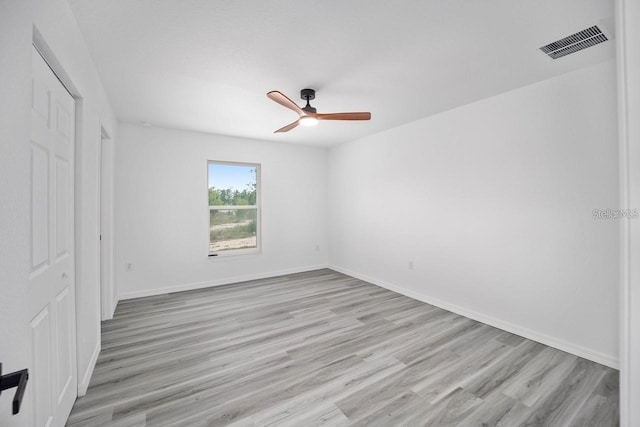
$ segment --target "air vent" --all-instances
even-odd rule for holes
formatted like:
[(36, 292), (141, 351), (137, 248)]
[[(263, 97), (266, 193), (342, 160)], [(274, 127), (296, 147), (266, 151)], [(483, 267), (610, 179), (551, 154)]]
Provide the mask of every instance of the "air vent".
[(606, 41), (608, 40), (607, 36), (596, 26), (594, 26), (549, 44), (539, 49), (553, 59), (557, 59), (576, 52)]

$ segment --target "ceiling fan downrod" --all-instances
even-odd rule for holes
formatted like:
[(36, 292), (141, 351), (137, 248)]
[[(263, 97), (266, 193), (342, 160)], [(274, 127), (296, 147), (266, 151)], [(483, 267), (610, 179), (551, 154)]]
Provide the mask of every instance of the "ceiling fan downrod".
[(300, 93), (301, 99), (306, 100), (306, 106), (301, 109), (305, 111), (305, 112), (310, 113), (316, 113), (317, 109), (311, 106), (309, 102), (311, 100), (315, 99), (315, 90), (311, 89), (302, 89)]

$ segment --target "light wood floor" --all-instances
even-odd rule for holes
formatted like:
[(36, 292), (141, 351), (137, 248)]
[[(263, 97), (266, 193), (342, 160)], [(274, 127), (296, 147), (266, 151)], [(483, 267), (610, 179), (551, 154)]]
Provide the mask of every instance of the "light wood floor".
[(320, 271), (120, 302), (113, 320), (103, 323), (102, 349), (87, 395), (77, 400), (67, 425), (71, 426), (301, 426), (532, 426), (618, 426), (618, 375), (617, 371), (330, 270)]

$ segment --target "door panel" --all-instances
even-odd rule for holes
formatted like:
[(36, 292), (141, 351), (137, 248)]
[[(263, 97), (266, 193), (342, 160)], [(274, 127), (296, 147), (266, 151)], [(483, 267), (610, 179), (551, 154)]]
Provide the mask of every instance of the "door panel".
[(49, 117), (49, 93), (43, 81), (33, 79), (32, 82), (32, 110), (40, 115), (40, 116), (48, 125)]
[(69, 191), (70, 174), (68, 161), (57, 157), (56, 162), (56, 186), (58, 193), (56, 203), (56, 244), (57, 248), (56, 252), (57, 258), (56, 262), (60, 262), (62, 257), (69, 255), (69, 239), (71, 232), (69, 225), (69, 202), (70, 198)]
[(75, 332), (72, 319), (73, 311), (69, 291), (66, 287), (56, 298), (56, 306), (58, 326), (57, 330), (58, 344), (57, 342), (58, 365), (57, 369), (58, 377), (58, 402), (63, 400), (70, 386), (72, 386), (73, 377), (72, 373), (75, 368), (71, 362), (73, 358), (74, 347), (73, 345)]
[(44, 308), (30, 323), (32, 334), (32, 350), (33, 358), (30, 379), (33, 389), (33, 408), (34, 426), (44, 426), (51, 425), (53, 414), (51, 375), (49, 366), (51, 357), (50, 338), (51, 334), (50, 315), (48, 308)]
[(29, 309), (32, 317), (31, 328), (33, 374), (29, 380), (34, 383), (32, 422), (34, 426), (64, 426), (77, 395), (74, 260), (74, 208), (74, 130), (75, 104), (72, 98), (34, 48), (32, 56), (33, 78), (33, 87), (31, 122), (32, 236), (31, 242), (32, 264), (29, 285)]
[(32, 243), (31, 247), (32, 269), (35, 272), (40, 269), (45, 268), (49, 260), (49, 231), (48, 198), (49, 154), (47, 150), (32, 140), (31, 147), (31, 156), (32, 160), (31, 164), (32, 190)]
[(57, 118), (56, 125), (56, 130), (61, 134), (63, 138), (61, 142), (65, 143), (70, 142), (68, 138), (71, 134), (71, 130), (70, 125), (71, 119), (68, 111), (66, 111), (64, 107), (56, 103), (56, 114)]

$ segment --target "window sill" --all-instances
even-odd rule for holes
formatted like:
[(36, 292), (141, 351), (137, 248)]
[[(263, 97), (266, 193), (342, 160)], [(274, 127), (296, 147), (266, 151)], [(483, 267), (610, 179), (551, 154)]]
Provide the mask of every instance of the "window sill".
[(262, 253), (260, 249), (253, 250), (249, 250), (229, 251), (209, 255), (208, 258), (211, 261), (228, 261), (235, 260), (250, 259), (257, 258)]

